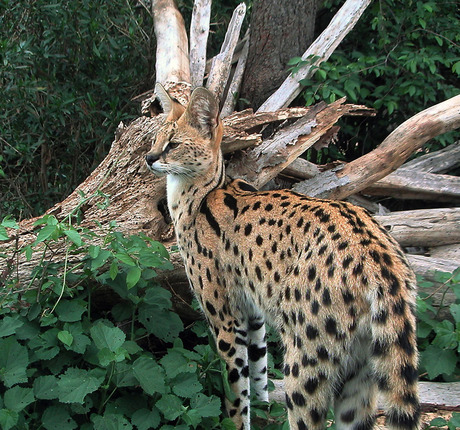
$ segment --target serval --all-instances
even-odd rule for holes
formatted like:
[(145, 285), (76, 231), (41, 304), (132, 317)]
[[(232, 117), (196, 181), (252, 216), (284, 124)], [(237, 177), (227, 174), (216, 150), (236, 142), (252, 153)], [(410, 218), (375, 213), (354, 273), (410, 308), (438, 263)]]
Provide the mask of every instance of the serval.
[(148, 168), (158, 176), (167, 175), (167, 201), (188, 278), (213, 333), (219, 353), (226, 363), (234, 398), (226, 401), (227, 411), (238, 429), (250, 430), (250, 392), (262, 400), (268, 400), (265, 320), (278, 330), (284, 350), (284, 379), (289, 423), (292, 430), (323, 430), (328, 409), (333, 400), (337, 428), (361, 430), (373, 429), (378, 389), (386, 396), (386, 422), (389, 429), (419, 429), (419, 409), (415, 309), (416, 287), (415, 277), (398, 245), (366, 210), (345, 202), (318, 199), (290, 191), (258, 191), (243, 180), (226, 181), (223, 156), (220, 147), (223, 131), (215, 96), (205, 88), (195, 88), (186, 109), (157, 84), (156, 91), (167, 117), (146, 157)]

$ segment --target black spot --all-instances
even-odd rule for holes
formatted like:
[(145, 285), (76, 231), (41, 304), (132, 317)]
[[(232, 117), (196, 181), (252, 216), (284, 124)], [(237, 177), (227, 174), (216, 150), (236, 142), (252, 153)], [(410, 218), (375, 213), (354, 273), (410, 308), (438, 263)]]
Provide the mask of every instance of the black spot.
[(333, 263), (334, 257), (333, 253), (330, 253), (325, 262), (326, 265), (329, 266)]
[(287, 409), (293, 410), (293, 404), (288, 394), (286, 392), (285, 396), (286, 402), (286, 406), (289, 408)]
[(289, 376), (290, 374), (290, 365), (286, 363), (284, 367), (284, 374), (285, 376)]
[(261, 270), (259, 266), (256, 266), (255, 270), (256, 274), (257, 277), (259, 281), (262, 281), (262, 275)]
[(322, 297), (322, 301), (325, 306), (327, 306), (331, 305), (331, 298), (330, 293), (328, 288), (325, 288), (323, 291)]
[(336, 335), (337, 333), (337, 323), (335, 319), (331, 317), (327, 317), (325, 324), (325, 328), (327, 333), (332, 335)]
[(313, 340), (317, 338), (319, 334), (319, 331), (314, 326), (310, 325), (308, 325), (306, 329), (306, 333), (307, 337), (309, 340)]
[(307, 393), (311, 395), (315, 392), (319, 384), (319, 380), (316, 378), (308, 378), (304, 385), (304, 387)]
[(340, 419), (345, 423), (350, 423), (354, 421), (355, 417), (355, 410), (353, 409), (342, 413), (340, 416)]
[(315, 286), (315, 291), (319, 291), (320, 290), (322, 286), (321, 279), (319, 278), (317, 278)]
[(324, 360), (329, 360), (329, 356), (328, 352), (324, 346), (318, 346), (316, 350), (318, 358), (321, 360), (326, 361)]
[(271, 249), (274, 254), (277, 252), (277, 242), (275, 242), (277, 241), (273, 242), (272, 247)]
[(358, 275), (362, 274), (363, 270), (363, 266), (362, 262), (360, 262), (354, 267), (353, 272), (352, 272), (354, 276), (358, 276)]
[(295, 299), (296, 301), (300, 301), (301, 299), (301, 292), (296, 288), (295, 287), (294, 293)]
[(310, 411), (310, 415), (312, 419), (313, 422), (316, 423), (320, 422), (322, 418), (322, 414), (315, 408)]
[(300, 406), (300, 407), (305, 406), (306, 403), (305, 398), (301, 393), (296, 391), (292, 395), (292, 400), (295, 405)]
[(297, 422), (297, 426), (298, 430), (308, 430), (308, 428), (304, 421), (301, 419), (300, 418)]
[(266, 355), (266, 347), (261, 347), (260, 349), (257, 345), (253, 344), (250, 344), (248, 348), (248, 355), (249, 359), (253, 362), (257, 362), (260, 359)]
[(412, 415), (405, 412), (401, 412), (394, 410), (388, 413), (387, 418), (387, 425), (393, 428), (410, 429), (414, 429), (418, 427), (418, 424), (420, 415), (420, 411), (418, 408)]
[(297, 377), (299, 376), (299, 367), (298, 363), (294, 363), (292, 367), (292, 376)]
[(258, 246), (261, 246), (263, 242), (263, 239), (259, 234), (256, 239), (256, 242)]
[(383, 260), (388, 266), (392, 266), (393, 264), (393, 262), (389, 254), (385, 252), (382, 255)]
[(219, 225), (217, 221), (211, 212), (209, 208), (207, 203), (207, 199), (204, 199), (202, 203), (200, 208), (200, 212), (205, 215), (207, 221), (218, 237), (220, 237), (221, 233), (221, 230)]
[(410, 339), (412, 332), (413, 334), (413, 329), (408, 321), (406, 321), (404, 325), (404, 329), (398, 334), (398, 338), (396, 342), (398, 346), (404, 350), (408, 356), (410, 356), (414, 354), (414, 347), (411, 342)]
[(273, 209), (273, 205), (271, 204), (267, 204), (265, 207), (265, 211), (271, 211)]
[(350, 265), (353, 260), (353, 257), (349, 255), (343, 260), (343, 261), (342, 265), (344, 269), (347, 269)]
[(387, 341), (380, 339), (376, 339), (372, 344), (372, 355), (377, 356), (383, 356), (387, 354), (389, 350), (389, 345)]
[(401, 367), (401, 375), (405, 381), (409, 384), (412, 384), (416, 382), (418, 378), (418, 373), (416, 369), (411, 364), (407, 364)]
[(220, 340), (218, 344), (219, 348), (219, 350), (225, 352), (229, 350), (231, 345), (223, 340)]
[(404, 299), (402, 297), (400, 300), (393, 305), (393, 310), (395, 314), (399, 315), (403, 315), (406, 307), (406, 303)]
[(321, 247), (318, 252), (319, 257), (320, 256), (324, 254), (328, 247), (326, 244), (322, 246)]
[(311, 311), (313, 315), (317, 315), (319, 311), (319, 304), (317, 300), (314, 300), (311, 305)]
[(344, 290), (346, 291), (342, 291), (342, 296), (345, 304), (349, 304), (354, 301), (354, 295), (348, 290)]
[(339, 250), (343, 250), (347, 248), (349, 244), (348, 241), (344, 241), (340, 243), (339, 242), (338, 248)]
[(236, 358), (235, 361), (235, 365), (239, 367), (243, 367), (244, 365), (244, 360), (240, 358)]
[(374, 322), (376, 322), (380, 324), (384, 324), (386, 323), (388, 318), (388, 314), (387, 310), (383, 309), (376, 313), (378, 314), (372, 316), (373, 323)]
[(247, 236), (251, 233), (252, 229), (252, 224), (248, 224), (245, 226), (244, 233)]
[(308, 279), (309, 281), (313, 281), (315, 279), (316, 275), (316, 267), (311, 265), (308, 271)]
[(229, 381), (231, 384), (236, 382), (238, 381), (240, 377), (240, 373), (239, 373), (238, 369), (232, 369), (229, 373), (228, 377)]
[(297, 227), (299, 228), (303, 225), (304, 219), (302, 218), (300, 218), (297, 223)]
[(370, 251), (369, 252), (369, 253), (372, 258), (376, 263), (380, 263), (380, 255), (377, 251), (373, 250), (372, 250)]
[(375, 420), (375, 415), (374, 415), (367, 417), (365, 420), (358, 423), (354, 426), (354, 430), (371, 430), (374, 428)]
[(290, 287), (286, 287), (285, 292), (285, 298), (288, 302), (290, 300), (291, 296), (291, 292)]
[(215, 316), (217, 313), (214, 307), (210, 302), (206, 301), (205, 305), (208, 311), (211, 315)]

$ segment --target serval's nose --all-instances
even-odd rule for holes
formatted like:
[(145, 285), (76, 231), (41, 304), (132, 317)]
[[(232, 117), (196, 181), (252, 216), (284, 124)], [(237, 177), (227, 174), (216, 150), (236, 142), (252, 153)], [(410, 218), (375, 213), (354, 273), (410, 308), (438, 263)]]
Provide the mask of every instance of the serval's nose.
[(149, 154), (146, 155), (145, 158), (147, 165), (151, 167), (159, 158), (159, 156), (154, 154), (149, 153)]

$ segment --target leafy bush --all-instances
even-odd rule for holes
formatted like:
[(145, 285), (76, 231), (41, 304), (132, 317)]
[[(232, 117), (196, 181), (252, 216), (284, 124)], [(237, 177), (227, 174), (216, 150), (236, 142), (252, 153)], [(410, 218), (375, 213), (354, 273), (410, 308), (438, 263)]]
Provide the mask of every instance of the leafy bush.
[[(0, 383), (2, 387), (0, 398), (0, 427), (4, 430), (17, 428), (74, 429), (146, 429), (151, 428), (174, 429), (234, 429), (230, 420), (221, 417), (221, 400), (213, 392), (223, 392), (222, 368), (218, 356), (205, 339), (189, 349), (184, 348), (181, 338), (207, 336), (207, 331), (201, 322), (186, 330), (177, 314), (171, 311), (171, 293), (155, 283), (156, 270), (172, 268), (164, 246), (144, 236), (125, 237), (112, 228), (101, 237), (72, 224), (72, 216), (60, 222), (52, 216), (46, 216), (35, 223), (42, 226), (33, 245), (16, 251), (25, 253), (29, 259), (36, 252), (41, 256), (39, 265), (34, 268), (30, 286), (19, 285), (14, 270), (2, 273), (0, 337)], [(93, 284), (107, 288), (118, 296), (103, 306), (94, 306), (98, 291)], [(67, 250), (64, 262), (53, 261), (53, 246), (57, 240), (64, 241)], [(17, 227), (11, 219), (4, 219), (0, 228), (0, 240), (7, 240), (9, 229)], [(0, 254), (0, 261), (10, 257)], [(102, 245), (93, 245), (97, 238)]]
[[(334, 147), (334, 157), (353, 159), (373, 149), (397, 126), (410, 117), (430, 106), (459, 94), (458, 81), (460, 74), (460, 35), (458, 31), (460, 20), (456, 3), (448, 1), (410, 1), (381, 0), (370, 5), (351, 32), (344, 39), (328, 61), (321, 64), (312, 79), (303, 80), (304, 87), (303, 96), (307, 105), (323, 100), (330, 102), (345, 95), (350, 102), (364, 104), (377, 110), (377, 116), (366, 120), (350, 118), (341, 121), (342, 130), (340, 136), (340, 155)], [(459, 132), (451, 132), (430, 143), (431, 148), (438, 149), (460, 138)], [(331, 10), (325, 16), (325, 24), (343, 1), (327, 1), (324, 7)], [(301, 66), (300, 58), (293, 58), (290, 66)]]
[(132, 118), (138, 113), (139, 104), (129, 101), (132, 97), (152, 87), (154, 64), (152, 55), (154, 51), (152, 19), (147, 9), (132, 2), (117, 0), (112, 2), (83, 0), (79, 1), (60, 0), (53, 2), (42, 0), (2, 0), (0, 4), (0, 121), (0, 216), (10, 213), (20, 218), (41, 214), (55, 202), (61, 200), (83, 180), (108, 151), (116, 127), (120, 121)]
[[(420, 370), (427, 379), (432, 380), (441, 378), (446, 381), (458, 380), (460, 376), (460, 267), (452, 273), (438, 272), (434, 275), (436, 283), (422, 279), (418, 280), (419, 289), (418, 308), (418, 322), (417, 331), (419, 346), (421, 351)], [(422, 288), (432, 288), (436, 285), (436, 291), (441, 297), (441, 303), (435, 308), (433, 304), (434, 293), (427, 294)], [(456, 298), (449, 306), (445, 305), (445, 297), (448, 293)], [(440, 313), (451, 315), (452, 319), (439, 320)]]

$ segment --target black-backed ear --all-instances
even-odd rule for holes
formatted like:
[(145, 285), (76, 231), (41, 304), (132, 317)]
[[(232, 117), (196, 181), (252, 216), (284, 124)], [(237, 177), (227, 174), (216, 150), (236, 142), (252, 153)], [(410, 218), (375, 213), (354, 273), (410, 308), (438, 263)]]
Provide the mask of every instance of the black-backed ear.
[(174, 101), (173, 100), (169, 95), (161, 83), (157, 82), (155, 86), (155, 93), (160, 102), (162, 109), (163, 107), (163, 112), (168, 116), (171, 112), (173, 108)]
[(202, 86), (194, 90), (192, 94), (188, 105), (185, 111), (184, 116), (187, 123), (199, 131), (202, 135), (207, 137), (212, 136), (219, 122), (219, 107), (216, 99), (212, 92)]

